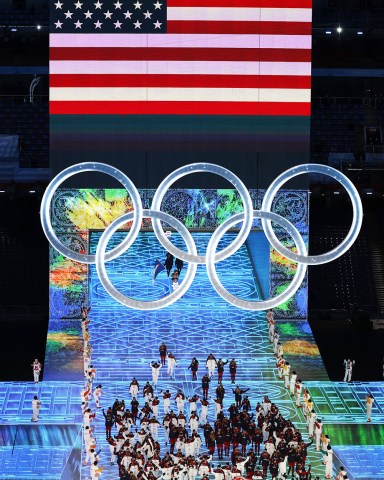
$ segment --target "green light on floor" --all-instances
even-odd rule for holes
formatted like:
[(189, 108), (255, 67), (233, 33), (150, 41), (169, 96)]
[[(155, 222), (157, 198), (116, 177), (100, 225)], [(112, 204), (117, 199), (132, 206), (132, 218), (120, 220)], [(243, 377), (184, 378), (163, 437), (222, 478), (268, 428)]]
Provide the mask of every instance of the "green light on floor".
[(324, 433), (330, 436), (332, 445), (384, 445), (384, 425), (382, 424), (377, 425), (371, 424), (328, 424), (324, 429)]

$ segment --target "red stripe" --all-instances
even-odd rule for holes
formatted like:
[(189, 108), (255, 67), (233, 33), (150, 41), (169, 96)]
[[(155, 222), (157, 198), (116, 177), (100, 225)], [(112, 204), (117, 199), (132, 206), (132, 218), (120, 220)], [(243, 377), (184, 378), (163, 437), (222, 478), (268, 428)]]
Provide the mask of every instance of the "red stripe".
[(250, 115), (284, 116), (286, 115), (303, 116), (310, 116), (310, 103), (277, 103), (273, 102), (259, 103), (227, 102), (95, 102), (50, 102), (50, 114), (54, 115), (73, 114), (88, 114), (92, 115), (105, 114), (119, 114), (124, 115), (128, 114), (141, 115), (160, 115), (164, 114), (173, 115)]
[(202, 60), (209, 61), (274, 61), (278, 62), (290, 61), (309, 62), (311, 59), (311, 50), (305, 49), (275, 49), (271, 48), (261, 49), (257, 48), (160, 48), (153, 47), (147, 48), (110, 48), (106, 47), (94, 48), (77, 47), (63, 48), (50, 48), (50, 59), (55, 61), (76, 60), (93, 60), (98, 61), (111, 60), (122, 61), (126, 60), (151, 61), (198, 61)]
[(137, 74), (127, 75), (111, 75), (107, 74), (103, 75), (98, 74), (94, 75), (86, 74), (76, 75), (64, 74), (66, 75), (50, 74), (50, 87), (108, 87), (112, 88), (121, 87), (171, 87), (200, 88), (266, 88), (309, 89), (311, 86), (311, 80), (309, 76), (259, 76), (235, 75), (231, 76), (223, 75), (144, 75)]
[(312, 8), (312, 0), (168, 0), (167, 5), (169, 7), (199, 7), (242, 8)]
[(292, 34), (299, 35), (310, 35), (312, 31), (312, 24), (309, 22), (279, 22), (267, 21), (263, 22), (251, 21), (233, 22), (235, 21), (180, 21), (168, 20), (167, 25), (167, 32), (171, 34), (194, 34), (207, 34), (211, 33), (220, 34), (269, 34), (288, 35)]

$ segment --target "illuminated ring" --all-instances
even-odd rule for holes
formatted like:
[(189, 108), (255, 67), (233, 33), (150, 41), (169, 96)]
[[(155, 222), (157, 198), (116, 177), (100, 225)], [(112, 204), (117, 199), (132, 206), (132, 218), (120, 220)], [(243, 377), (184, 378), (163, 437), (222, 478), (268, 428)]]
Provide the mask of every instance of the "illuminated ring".
[(105, 255), (105, 260), (109, 261), (116, 258), (127, 250), (136, 238), (141, 228), (143, 210), (140, 196), (138, 191), (130, 179), (121, 171), (107, 164), (95, 162), (84, 162), (67, 168), (61, 172), (51, 181), (46, 190), (42, 199), (41, 208), (41, 221), (43, 230), (47, 238), (53, 247), (62, 254), (72, 260), (82, 263), (91, 264), (95, 263), (95, 255), (78, 253), (67, 247), (59, 240), (54, 231), (51, 223), (50, 214), (50, 208), (53, 196), (57, 189), (65, 180), (78, 173), (83, 172), (92, 171), (104, 173), (111, 176), (121, 183), (131, 197), (135, 214), (131, 228), (128, 235), (123, 242)]
[[(299, 288), (305, 276), (307, 265), (298, 263), (297, 269), (293, 278), (287, 289), (277, 296), (272, 299), (261, 301), (251, 301), (243, 300), (233, 295), (226, 290), (219, 279), (216, 271), (214, 259), (217, 246), (224, 233), (231, 227), (243, 219), (244, 215), (242, 212), (229, 218), (222, 223), (213, 234), (207, 246), (207, 265), (207, 273), (211, 283), (218, 294), (229, 303), (237, 307), (245, 310), (258, 311), (274, 308), (288, 300)], [(306, 247), (300, 234), (293, 224), (281, 216), (271, 212), (253, 210), (253, 218), (267, 219), (280, 225), (291, 235), (300, 254), (305, 255), (306, 251)]]
[[(135, 214), (134, 212), (129, 212), (114, 220), (106, 229), (101, 236), (96, 251), (96, 267), (99, 278), (104, 288), (110, 296), (120, 303), (133, 309), (140, 310), (155, 310), (163, 308), (172, 304), (178, 300), (189, 288), (196, 274), (197, 265), (192, 263), (188, 263), (186, 274), (179, 287), (170, 294), (163, 298), (153, 301), (138, 301), (124, 295), (113, 286), (106, 272), (105, 266), (106, 248), (109, 241), (112, 236), (117, 229), (132, 219)], [(143, 209), (143, 218), (155, 218), (163, 221), (175, 228), (181, 235), (186, 244), (189, 253), (195, 255), (197, 252), (195, 243), (188, 229), (178, 220), (174, 217), (164, 212)]]
[[(198, 172), (207, 172), (216, 174), (228, 180), (237, 190), (242, 200), (244, 209), (243, 224), (238, 234), (232, 243), (216, 254), (214, 261), (218, 262), (227, 258), (238, 250), (245, 241), (252, 227), (252, 215), (253, 207), (251, 198), (247, 189), (241, 180), (233, 173), (225, 168), (218, 165), (207, 163), (194, 163), (182, 167), (174, 171), (163, 180), (156, 191), (153, 199), (151, 209), (157, 211), (161, 211), (161, 203), (168, 188), (177, 180), (188, 174)], [(206, 256), (192, 255), (181, 250), (172, 244), (166, 236), (161, 225), (160, 220), (156, 219), (152, 223), (155, 234), (162, 246), (169, 252), (179, 259), (189, 262), (199, 264), (206, 264)]]
[(343, 174), (337, 170), (331, 167), (318, 164), (306, 164), (294, 167), (285, 171), (275, 179), (266, 191), (261, 207), (263, 211), (270, 211), (274, 197), (281, 186), (287, 181), (303, 173), (318, 173), (330, 176), (339, 182), (346, 190), (351, 200), (353, 211), (353, 220), (349, 232), (343, 241), (335, 248), (327, 253), (315, 256), (311, 256), (293, 253), (281, 244), (274, 233), (269, 219), (262, 219), (262, 224), (266, 237), (275, 249), (282, 255), (291, 260), (305, 264), (322, 264), (330, 262), (338, 258), (346, 252), (352, 245), (356, 239), (360, 231), (363, 218), (363, 212), (361, 200), (356, 189), (350, 180)]

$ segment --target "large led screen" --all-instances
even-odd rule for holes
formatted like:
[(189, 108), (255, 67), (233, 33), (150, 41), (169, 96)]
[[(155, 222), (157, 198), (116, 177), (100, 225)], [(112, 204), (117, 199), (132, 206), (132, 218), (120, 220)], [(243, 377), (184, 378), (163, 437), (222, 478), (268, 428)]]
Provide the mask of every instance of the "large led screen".
[[(51, 155), (54, 172), (65, 165), (86, 159), (101, 160), (113, 152), (113, 161), (144, 164), (144, 160), (173, 165), (202, 159), (222, 163), (235, 169), (259, 162), (259, 170), (279, 164), (279, 168), (308, 160), (311, 65), (311, 0), (163, 0), (81, 1), (51, 1), (50, 72)], [(247, 152), (251, 154), (241, 156), (238, 152)], [(165, 158), (159, 152), (169, 152)]]

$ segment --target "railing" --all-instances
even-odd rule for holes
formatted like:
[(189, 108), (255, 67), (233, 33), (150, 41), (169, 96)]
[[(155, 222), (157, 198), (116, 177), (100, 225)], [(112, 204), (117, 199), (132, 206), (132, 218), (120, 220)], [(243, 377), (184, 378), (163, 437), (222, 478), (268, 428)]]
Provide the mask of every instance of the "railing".
[(364, 161), (357, 161), (355, 154), (355, 149), (343, 149), (332, 148), (328, 155), (328, 164), (343, 171), (344, 167), (351, 167), (362, 170), (364, 168), (384, 166), (384, 146), (366, 146), (364, 150), (366, 154)]
[(383, 308), (377, 305), (361, 305), (349, 304), (348, 318), (351, 319), (354, 312), (361, 312), (365, 314), (370, 317), (368, 318), (371, 320), (377, 320), (381, 318), (383, 318), (384, 310)]
[(322, 308), (313, 308), (309, 307), (309, 319), (316, 319), (322, 321), (334, 321), (341, 320), (345, 321), (348, 317), (348, 314), (346, 310), (342, 308), (328, 308), (330, 309)]
[(353, 313), (364, 313), (370, 321), (376, 321), (374, 320), (384, 319), (384, 308), (376, 305), (350, 305), (349, 309), (337, 308), (309, 308), (309, 318), (327, 321), (348, 320), (353, 321)]
[(24, 9), (19, 11), (4, 11), (5, 9), (2, 10), (0, 25), (1, 28), (6, 29), (14, 27), (18, 28), (27, 27), (32, 27), (36, 28), (36, 25), (39, 24), (42, 26), (48, 26), (48, 12), (41, 9), (36, 10), (33, 6), (28, 11)]
[(313, 98), (313, 105), (334, 106), (339, 106), (356, 105), (364, 107), (384, 107), (384, 94), (379, 94), (372, 97), (368, 96), (361, 96), (357, 97), (349, 96), (344, 97), (334, 96), (317, 96)]
[(48, 105), (49, 95), (36, 95), (30, 96), (29, 94), (23, 95), (0, 95), (0, 105), (13, 105), (17, 106), (20, 105), (30, 105), (34, 104), (39, 105)]

